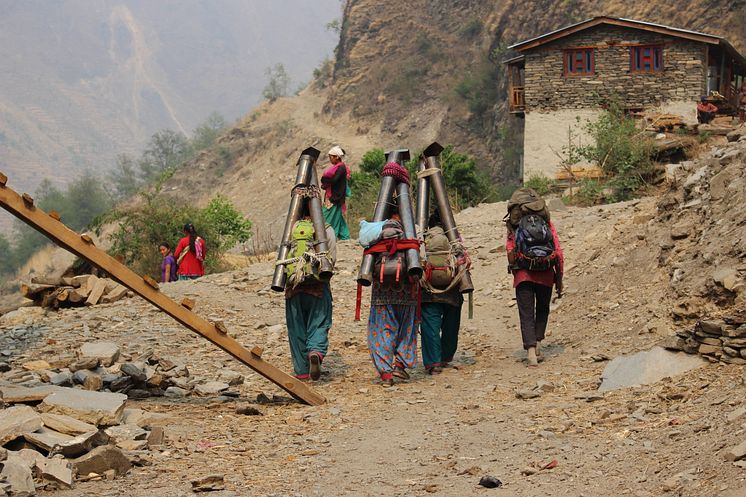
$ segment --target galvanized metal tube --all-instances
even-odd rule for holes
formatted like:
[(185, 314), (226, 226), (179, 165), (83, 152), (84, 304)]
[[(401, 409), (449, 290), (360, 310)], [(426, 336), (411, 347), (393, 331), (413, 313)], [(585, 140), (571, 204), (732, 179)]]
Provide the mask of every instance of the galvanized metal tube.
[[(309, 210), (314, 229), (314, 235), (315, 241), (314, 248), (317, 253), (324, 253), (328, 251), (328, 243), (326, 235), (326, 225), (323, 214), (321, 198), (317, 196), (309, 198)], [(320, 260), (319, 277), (322, 281), (329, 281), (333, 275), (333, 266), (331, 261), (325, 257)], [(311, 168), (311, 172), (310, 185), (319, 187), (317, 171), (314, 163)]]
[[(407, 239), (415, 239), (416, 237), (414, 218), (412, 210), (412, 205), (409, 187), (407, 183), (402, 182), (397, 184), (398, 204), (398, 208), (404, 234)], [(405, 251), (408, 270), (409, 277), (421, 278), (423, 271), (419, 255), (419, 251), (415, 249), (408, 249)]]
[[(396, 180), (392, 177), (382, 177), (381, 185), (372, 221), (377, 222), (386, 220), (389, 215), (393, 193), (395, 188)], [(374, 260), (374, 255), (364, 255), (361, 265), (358, 277), (358, 283), (364, 286), (370, 286), (372, 283), (372, 275)]]
[[(416, 222), (419, 227), (420, 231), (417, 235), (420, 240), (424, 240), (424, 235), (427, 230), (430, 206), (429, 196), (430, 194), (430, 183), (428, 177), (422, 177), (418, 179), (416, 210)], [(424, 171), (426, 167), (424, 158), (420, 158), (418, 169), (418, 173)]]
[[(277, 261), (286, 260), (289, 253), (289, 247), (292, 236), (292, 230), (295, 223), (299, 218), (303, 204), (303, 197), (293, 193), (291, 199), (287, 215), (280, 246), (278, 250)], [(294, 187), (308, 184), (311, 178), (311, 171), (314, 164), (320, 153), (317, 149), (310, 147), (302, 152), (297, 163), (297, 175)], [(278, 264), (275, 268), (271, 286), (272, 290), (279, 292), (284, 291), (286, 282), (286, 274), (285, 267)]]
[[(439, 162), (439, 150), (436, 155), (427, 155), (427, 148), (425, 152), (426, 158), (426, 169), (438, 169), (438, 171), (430, 176), (430, 183), (433, 189), (433, 193), (436, 200), (445, 232), (450, 242), (461, 241), (445, 185)], [(468, 293), (474, 290), (472, 281), (468, 270), (462, 277), (459, 287), (460, 293)]]

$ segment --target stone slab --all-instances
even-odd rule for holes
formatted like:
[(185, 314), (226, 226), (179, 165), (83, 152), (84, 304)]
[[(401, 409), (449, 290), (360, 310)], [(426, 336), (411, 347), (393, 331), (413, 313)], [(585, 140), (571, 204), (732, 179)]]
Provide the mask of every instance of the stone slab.
[(102, 366), (111, 366), (119, 358), (120, 352), (119, 346), (116, 343), (108, 341), (99, 341), (95, 342), (89, 342), (82, 345), (80, 349), (80, 359), (97, 358)]
[(660, 347), (655, 347), (650, 350), (627, 356), (616, 357), (607, 365), (602, 374), (602, 383), (598, 391), (607, 391), (625, 387), (643, 385), (657, 382), (663, 378), (677, 375), (707, 364), (707, 362), (698, 356), (668, 351)]
[(44, 385), (46, 386), (30, 387), (6, 386), (0, 387), (0, 395), (6, 404), (10, 404), (30, 402), (40, 402), (49, 395), (61, 388), (51, 385)]
[(98, 392), (68, 388), (55, 392), (45, 398), (39, 407), (42, 412), (50, 412), (56, 414), (62, 414), (71, 416), (79, 420), (96, 425), (112, 426), (121, 423), (124, 407), (127, 396), (123, 394), (115, 393)]
[(70, 465), (65, 459), (58, 456), (53, 458), (44, 459), (39, 462), (35, 466), (39, 475), (44, 480), (53, 482), (67, 488), (71, 488), (73, 483), (73, 478), (72, 469)]
[(109, 441), (108, 436), (102, 431), (94, 431), (78, 435), (64, 443), (59, 444), (53, 447), (49, 454), (60, 454), (66, 457), (78, 457), (89, 452), (94, 448), (99, 446), (106, 445)]
[(61, 433), (73, 436), (98, 430), (96, 426), (89, 423), (86, 423), (70, 416), (51, 413), (41, 413), (41, 416), (44, 426)]
[(6, 409), (0, 410), (0, 446), (6, 443), (22, 436), (24, 433), (36, 431), (42, 427), (42, 420), (38, 413), (32, 408), (28, 406), (23, 405), (19, 406), (14, 406)]
[(48, 452), (52, 450), (52, 448), (58, 445), (67, 443), (74, 438), (72, 436), (57, 432), (46, 427), (42, 427), (38, 430), (33, 432), (25, 433), (24, 438), (31, 444)]
[(10, 486), (10, 495), (20, 497), (27, 497), (36, 495), (36, 490), (31, 469), (19, 458), (15, 458), (9, 457), (3, 464), (2, 472), (0, 472), (0, 480), (7, 482)]
[(79, 476), (85, 476), (91, 473), (102, 474), (109, 470), (114, 470), (117, 475), (122, 475), (129, 471), (132, 467), (130, 461), (120, 449), (112, 445), (106, 445), (97, 447), (87, 454), (77, 458), (72, 461), (73, 468)]

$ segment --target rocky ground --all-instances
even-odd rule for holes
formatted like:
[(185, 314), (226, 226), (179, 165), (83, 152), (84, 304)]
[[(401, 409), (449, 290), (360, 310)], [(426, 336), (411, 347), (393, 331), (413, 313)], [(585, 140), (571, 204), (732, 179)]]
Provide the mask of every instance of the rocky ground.
[[(2, 317), (2, 352), (11, 368), (1, 379), (10, 383), (24, 363), (43, 360), (52, 365), (61, 355), (73, 358), (82, 344), (106, 339), (120, 346), (120, 362), (145, 365), (151, 357), (177, 357), (189, 370), (189, 380), (181, 383), (184, 395), (127, 400), (127, 407), (169, 416), (163, 423), (165, 441), (141, 455), (127, 475), (75, 482), (73, 489), (40, 488), (40, 495), (72, 496), (161, 495), (166, 497), (192, 494), (192, 480), (217, 475), (200, 483), (214, 495), (291, 496), (558, 495), (581, 496), (746, 496), (746, 465), (736, 447), (746, 440), (746, 375), (743, 367), (714, 359), (688, 372), (647, 385), (598, 392), (599, 379), (610, 359), (652, 348), (697, 319), (735, 317), (744, 311), (744, 210), (736, 208), (746, 200), (743, 160), (746, 142), (733, 140), (698, 161), (669, 168), (669, 184), (661, 195), (601, 207), (561, 208), (555, 201), (553, 213), (566, 253), (566, 296), (553, 304), (545, 362), (537, 369), (526, 369), (520, 343), (517, 314), (503, 249), (505, 204), (482, 205), (462, 211), (456, 218), (474, 257), (474, 319), (464, 317), (457, 361), (440, 376), (429, 377), (418, 368), (411, 381), (387, 389), (379, 386), (366, 349), (365, 322), (354, 322), (355, 276), (361, 250), (352, 242), (340, 242), (338, 271), (333, 280), (335, 307), (330, 351), (321, 381), (314, 385), (329, 401), (314, 408), (291, 401), (285, 393), (138, 298), (92, 307), (47, 312), (32, 308)], [(222, 321), (245, 347), (263, 346), (265, 359), (289, 372), (291, 368), (285, 333), (283, 296), (269, 290), (273, 262), (259, 262), (237, 271), (162, 286), (174, 299), (195, 298), (199, 315)], [(246, 380), (230, 387), (230, 394), (196, 390), (196, 386), (233, 376), (236, 372)], [(502, 488), (491, 490), (477, 485), (486, 474), (501, 480)], [(731, 279), (716, 278), (714, 273), (728, 269)]]

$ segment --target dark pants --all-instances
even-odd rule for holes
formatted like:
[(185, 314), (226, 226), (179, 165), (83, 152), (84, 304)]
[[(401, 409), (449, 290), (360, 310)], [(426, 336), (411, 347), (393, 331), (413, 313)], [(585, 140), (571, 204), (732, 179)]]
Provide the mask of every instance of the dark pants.
[(420, 327), (422, 339), (421, 343), (424, 367), (428, 369), (446, 364), (452, 361), (458, 346), (458, 337), (460, 325), (461, 306), (454, 306), (444, 303), (421, 303), (421, 323)]
[(699, 122), (703, 124), (705, 124), (709, 123), (714, 119), (715, 115), (715, 113), (707, 112), (701, 112), (700, 110), (698, 117)]
[(536, 346), (536, 343), (544, 339), (550, 308), (552, 289), (553, 288), (532, 282), (521, 282), (516, 289), (516, 297), (519, 314), (521, 331), (524, 350)]

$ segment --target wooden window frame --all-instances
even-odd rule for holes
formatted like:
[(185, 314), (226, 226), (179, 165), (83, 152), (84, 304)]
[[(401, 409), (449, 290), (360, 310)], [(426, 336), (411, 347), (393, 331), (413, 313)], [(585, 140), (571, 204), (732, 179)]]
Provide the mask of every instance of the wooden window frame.
[[(630, 46), (630, 62), (629, 69), (631, 73), (638, 73), (649, 74), (662, 72), (664, 68), (663, 45), (659, 44), (646, 44), (648, 45)], [(644, 53), (645, 48), (650, 50), (650, 55), (646, 57)], [(650, 69), (645, 69), (645, 61), (649, 62)], [(638, 53), (639, 55), (639, 65), (638, 62)]]
[[(590, 76), (595, 75), (595, 48), (581, 47), (579, 48), (571, 48), (563, 50), (563, 74), (565, 77), (572, 76)], [(578, 62), (577, 57), (578, 54), (582, 54), (583, 71), (571, 71), (571, 67), (575, 65), (570, 61)], [(586, 67), (588, 65), (591, 67)]]

